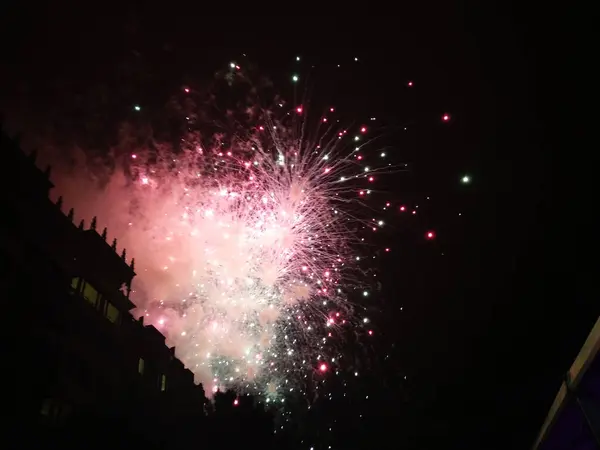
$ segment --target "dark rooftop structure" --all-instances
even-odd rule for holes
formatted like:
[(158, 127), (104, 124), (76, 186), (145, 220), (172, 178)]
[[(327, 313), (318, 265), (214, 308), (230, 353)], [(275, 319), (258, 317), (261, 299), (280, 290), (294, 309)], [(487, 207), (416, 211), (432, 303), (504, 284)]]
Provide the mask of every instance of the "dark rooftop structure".
[(574, 362), (567, 373), (534, 445), (533, 450), (597, 450), (600, 446), (600, 317), (592, 330)]

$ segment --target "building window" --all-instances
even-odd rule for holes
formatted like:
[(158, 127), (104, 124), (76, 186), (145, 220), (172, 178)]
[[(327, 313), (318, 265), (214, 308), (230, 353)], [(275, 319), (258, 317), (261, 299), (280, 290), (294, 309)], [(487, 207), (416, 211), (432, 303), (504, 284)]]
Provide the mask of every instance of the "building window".
[(138, 365), (138, 373), (141, 375), (145, 374), (144, 373), (145, 362), (143, 358), (139, 358)]
[(119, 315), (119, 310), (113, 305), (109, 302), (107, 302), (106, 305), (106, 310), (105, 314), (106, 318), (112, 322), (113, 323), (117, 323), (119, 319), (120, 313)]
[(163, 374), (161, 376), (161, 390), (162, 392), (166, 391), (166, 383), (167, 381), (166, 376), (167, 375)]
[(80, 290), (80, 278), (78, 277), (73, 277), (71, 283), (71, 287), (75, 292), (79, 292)]
[(91, 304), (95, 306), (97, 305), (99, 299), (99, 295), (97, 290), (87, 282), (84, 282), (83, 291), (83, 297)]
[(41, 414), (45, 416), (50, 416), (52, 412), (53, 406), (53, 404), (52, 399), (45, 399), (42, 403), (40, 411)]

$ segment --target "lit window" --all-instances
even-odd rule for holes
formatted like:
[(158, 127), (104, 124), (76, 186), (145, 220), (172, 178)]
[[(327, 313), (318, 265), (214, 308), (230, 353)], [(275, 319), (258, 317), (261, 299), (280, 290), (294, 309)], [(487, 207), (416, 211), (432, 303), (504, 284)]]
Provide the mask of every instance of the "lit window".
[(139, 358), (138, 365), (138, 370), (139, 374), (143, 375), (144, 372), (145, 362), (143, 358)]
[(119, 319), (119, 310), (113, 305), (109, 302), (107, 302), (106, 311), (105, 315), (107, 319), (111, 321), (112, 323), (116, 323)]
[(161, 391), (166, 391), (166, 384), (167, 378), (166, 380), (166, 375), (162, 374), (161, 377)]
[(86, 282), (84, 283), (83, 292), (83, 297), (90, 303), (95, 306), (97, 304), (99, 295), (98, 296), (98, 291), (92, 286), (88, 283)]
[(79, 284), (80, 278), (78, 277), (73, 277), (71, 283), (71, 287), (74, 291), (78, 291), (79, 289)]
[(52, 406), (52, 400), (50, 399), (45, 399), (42, 404), (41, 408), (40, 413), (45, 416), (49, 416), (51, 414)]

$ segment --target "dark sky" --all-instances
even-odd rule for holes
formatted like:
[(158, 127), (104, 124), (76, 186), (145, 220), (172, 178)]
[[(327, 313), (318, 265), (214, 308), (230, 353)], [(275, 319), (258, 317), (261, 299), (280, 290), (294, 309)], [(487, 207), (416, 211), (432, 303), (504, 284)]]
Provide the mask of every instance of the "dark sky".
[[(551, 17), (542, 11), (447, 4), (424, 12), (398, 5), (398, 18), (392, 12), (342, 8), (337, 16), (249, 17), (210, 17), (193, 8), (170, 11), (164, 3), (156, 11), (131, 9), (74, 11), (55, 8), (2, 15), (5, 68), (0, 75), (0, 107), (9, 123), (13, 113), (22, 125), (33, 104), (38, 106), (37, 125), (66, 95), (103, 80), (117, 99), (105, 114), (128, 114), (119, 109), (153, 87), (157, 96), (143, 101), (159, 103), (178, 86), (211, 73), (244, 51), (278, 82), (290, 75), (296, 53), (317, 66), (311, 75), (311, 95), (323, 102), (332, 100), (349, 112), (376, 114), (389, 126), (388, 143), (402, 150), (402, 158), (412, 169), (390, 182), (390, 196), (410, 204), (431, 196), (424, 219), (398, 232), (393, 244), (402, 250), (384, 275), (386, 295), (401, 299), (407, 312), (386, 314), (390, 323), (381, 325), (385, 343), (396, 342), (386, 377), (407, 373), (412, 380), (388, 398), (396, 399), (399, 391), (409, 390), (410, 401), (390, 404), (382, 392), (362, 435), (366, 442), (382, 441), (395, 448), (407, 442), (418, 448), (529, 448), (566, 371), (598, 315), (598, 304), (592, 297), (592, 247), (593, 239), (591, 185), (580, 118), (586, 91), (580, 52), (568, 14)], [(361, 69), (332, 75), (337, 60), (347, 64), (356, 54), (360, 59)], [(423, 231), (430, 228), (438, 232), (436, 242), (424, 242)], [(468, 189), (456, 181), (466, 172), (474, 179)], [(350, 430), (348, 436), (335, 438), (341, 444), (355, 443)], [(439, 117), (447, 111), (453, 116), (450, 124), (442, 124)], [(414, 80), (414, 89), (407, 89), (407, 80)]]

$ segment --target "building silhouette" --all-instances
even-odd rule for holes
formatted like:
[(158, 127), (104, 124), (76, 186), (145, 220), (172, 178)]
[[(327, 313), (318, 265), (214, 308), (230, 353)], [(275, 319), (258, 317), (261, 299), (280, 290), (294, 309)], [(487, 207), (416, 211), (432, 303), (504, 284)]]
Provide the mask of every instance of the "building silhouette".
[(195, 384), (193, 375), (174, 355), (174, 349), (166, 347), (164, 336), (152, 326), (135, 319), (130, 312), (135, 306), (129, 298), (131, 283), (135, 275), (135, 262), (116, 241), (106, 242), (106, 230), (96, 230), (96, 221), (73, 223), (73, 211), (62, 211), (62, 198), (55, 204), (48, 195), (53, 186), (50, 180), (50, 168), (44, 171), (37, 168), (35, 152), (27, 155), (21, 151), (18, 141), (0, 130), (0, 147), (5, 175), (0, 182), (0, 279), (3, 304), (4, 360), (6, 425), (10, 435), (3, 448), (24, 448), (31, 444), (41, 448), (67, 447), (78, 448), (149, 446), (159, 448), (181, 448), (207, 425), (206, 411), (209, 405), (202, 386)]

